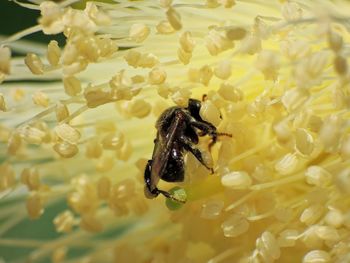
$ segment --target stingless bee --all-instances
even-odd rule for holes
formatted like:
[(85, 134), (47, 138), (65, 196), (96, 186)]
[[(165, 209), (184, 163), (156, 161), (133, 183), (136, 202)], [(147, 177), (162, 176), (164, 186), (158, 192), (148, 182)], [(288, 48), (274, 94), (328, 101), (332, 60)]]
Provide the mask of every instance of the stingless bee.
[(210, 143), (209, 148), (216, 142), (218, 136), (223, 135), (231, 137), (231, 134), (222, 133), (218, 133), (216, 127), (212, 124), (203, 120), (200, 116), (201, 101), (194, 99), (189, 99), (187, 107), (174, 106), (167, 109), (161, 114), (156, 123), (157, 135), (154, 141), (154, 148), (151, 160), (148, 160), (144, 173), (145, 187), (145, 196), (148, 198), (154, 198), (161, 194), (175, 201), (184, 203), (186, 201), (178, 199), (168, 192), (157, 188), (157, 185), (160, 179), (169, 182), (180, 182), (184, 181), (185, 165), (184, 156), (187, 152), (191, 152), (200, 163), (213, 173), (213, 168), (208, 166), (205, 162), (201, 152), (196, 146), (199, 141), (199, 137), (207, 135), (211, 137), (212, 142)]

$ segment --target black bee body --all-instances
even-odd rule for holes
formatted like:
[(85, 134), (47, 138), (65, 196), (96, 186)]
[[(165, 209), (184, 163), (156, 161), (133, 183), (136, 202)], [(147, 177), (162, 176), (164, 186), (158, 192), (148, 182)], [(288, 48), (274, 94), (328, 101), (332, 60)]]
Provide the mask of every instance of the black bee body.
[(177, 107), (172, 107), (164, 111), (159, 118), (156, 124), (157, 132), (157, 136), (153, 143), (155, 144), (152, 158), (146, 165), (144, 176), (145, 182), (145, 195), (149, 198), (154, 198), (160, 194), (177, 201), (171, 194), (165, 191), (158, 189), (157, 185), (160, 179), (169, 182), (180, 182), (184, 181), (185, 166), (184, 157), (185, 153), (190, 152), (208, 169), (213, 172), (213, 169), (206, 164), (203, 159), (202, 154), (199, 149), (195, 147), (198, 144), (199, 136), (209, 135), (212, 139), (213, 143), (215, 143), (218, 135), (223, 135), (217, 133), (216, 127), (210, 123), (205, 121), (200, 117), (199, 112), (202, 103), (198, 100), (190, 99), (187, 108)]

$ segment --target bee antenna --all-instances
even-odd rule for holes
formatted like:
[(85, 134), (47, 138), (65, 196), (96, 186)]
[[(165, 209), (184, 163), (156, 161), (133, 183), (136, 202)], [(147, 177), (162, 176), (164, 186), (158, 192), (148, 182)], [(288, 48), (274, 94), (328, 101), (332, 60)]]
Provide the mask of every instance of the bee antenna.
[(223, 136), (232, 137), (232, 134), (226, 133), (217, 133), (217, 136)]

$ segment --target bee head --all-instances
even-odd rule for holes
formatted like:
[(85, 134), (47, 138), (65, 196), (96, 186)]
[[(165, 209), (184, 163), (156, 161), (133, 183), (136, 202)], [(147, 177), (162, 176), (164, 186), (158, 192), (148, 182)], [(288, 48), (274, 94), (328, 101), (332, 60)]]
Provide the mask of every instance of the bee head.
[(198, 120), (201, 120), (201, 118), (199, 114), (201, 106), (201, 101), (194, 99), (189, 99), (188, 104), (188, 105), (187, 109), (194, 118)]

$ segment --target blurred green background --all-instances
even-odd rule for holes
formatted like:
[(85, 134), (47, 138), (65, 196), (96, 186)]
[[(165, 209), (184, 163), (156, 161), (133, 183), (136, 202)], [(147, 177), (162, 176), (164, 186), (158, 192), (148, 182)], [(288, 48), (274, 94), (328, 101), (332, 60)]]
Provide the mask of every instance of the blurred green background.
[[(31, 10), (20, 6), (12, 1), (4, 0), (0, 0), (0, 22), (1, 20), (0, 33), (1, 37), (9, 36), (37, 24), (37, 21), (40, 15), (40, 10)], [(45, 35), (41, 32), (38, 32), (25, 37), (24, 39), (29, 40), (48, 43), (50, 40), (55, 39), (58, 41), (60, 46), (64, 44), (64, 38), (63, 34), (49, 36)]]

